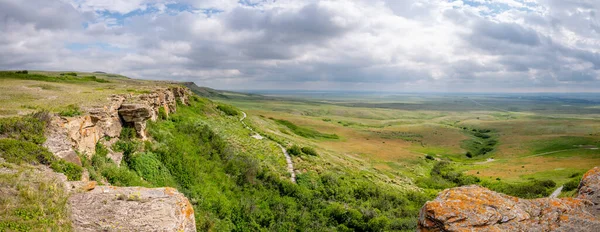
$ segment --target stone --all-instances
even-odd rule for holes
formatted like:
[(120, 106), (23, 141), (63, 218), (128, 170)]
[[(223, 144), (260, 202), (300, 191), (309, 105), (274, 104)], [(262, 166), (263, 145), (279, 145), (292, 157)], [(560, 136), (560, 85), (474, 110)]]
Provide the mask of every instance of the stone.
[(119, 110), (119, 114), (125, 122), (133, 124), (139, 137), (145, 140), (147, 138), (145, 133), (146, 123), (147, 120), (153, 117), (154, 114), (152, 108), (146, 104), (131, 104), (122, 104)]
[(444, 190), (432, 201), (427, 202), (421, 209), (418, 221), (418, 231), (470, 231), (474, 230), (481, 231), (597, 231), (600, 226), (600, 219), (597, 214), (598, 210), (597, 205), (592, 201), (598, 199), (595, 194), (600, 190), (600, 169), (594, 168), (585, 174), (579, 189), (579, 195), (575, 198), (560, 198), (522, 199), (495, 192), (483, 187), (472, 185)]
[[(193, 207), (185, 196), (172, 188), (152, 188), (130, 187), (98, 186), (94, 186), (92, 191), (73, 193), (68, 200), (73, 228), (76, 231), (196, 231)], [(92, 186), (83, 184), (78, 189), (90, 188)]]

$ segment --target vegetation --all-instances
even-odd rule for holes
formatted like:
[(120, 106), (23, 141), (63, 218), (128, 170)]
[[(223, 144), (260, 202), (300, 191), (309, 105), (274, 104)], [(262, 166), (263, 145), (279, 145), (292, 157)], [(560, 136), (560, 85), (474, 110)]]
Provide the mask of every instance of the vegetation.
[(291, 147), (287, 149), (287, 151), (290, 155), (295, 156), (300, 156), (302, 155), (302, 151), (300, 147), (297, 145), (292, 145)]
[(239, 111), (232, 106), (224, 104), (220, 104), (217, 106), (217, 110), (218, 109), (226, 114), (230, 116), (235, 116), (240, 115)]
[(466, 127), (461, 128), (468, 134), (473, 138), (463, 141), (462, 147), (467, 150), (466, 156), (469, 158), (485, 155), (493, 151), (495, 146), (498, 142), (491, 133), (493, 131), (489, 129), (470, 129)]
[(64, 173), (69, 180), (79, 180), (83, 171), (81, 167), (57, 158), (41, 145), (45, 140), (44, 135), (46, 120), (49, 120), (47, 112), (39, 112), (20, 118), (17, 117), (0, 119), (0, 137), (9, 137), (4, 139), (0, 139), (0, 157), (4, 158), (7, 162), (18, 164), (26, 163), (32, 165), (48, 165), (57, 172)]
[(339, 139), (339, 136), (335, 134), (327, 134), (308, 128), (301, 127), (296, 125), (289, 121), (280, 119), (274, 119), (275, 121), (276, 122), (287, 127), (288, 128), (293, 132), (298, 135), (307, 138), (314, 138), (333, 139)]
[(67, 106), (66, 105), (65, 109), (59, 112), (59, 115), (65, 117), (72, 117), (82, 115), (82, 113), (79, 107), (79, 106), (72, 104)]
[(88, 82), (109, 83), (110, 81), (104, 79), (98, 78), (95, 76), (90, 76), (78, 77), (76, 73), (63, 73), (59, 76), (53, 77), (55, 76), (51, 76), (40, 74), (31, 74), (26, 71), (22, 71), (18, 73), (5, 71), (0, 71), (0, 79), (15, 79), (30, 80), (50, 82), (78, 83)]
[(312, 156), (318, 156), (318, 154), (314, 148), (310, 147), (302, 147), (301, 152), (302, 150), (302, 153)]
[(0, 167), (7, 168), (15, 172), (0, 172), (0, 191), (3, 195), (0, 199), (0, 231), (37, 231), (41, 230), (58, 231), (71, 231), (71, 226), (67, 208), (67, 198), (68, 194), (60, 181), (53, 176), (46, 173), (41, 173), (35, 169), (4, 163), (0, 163)]

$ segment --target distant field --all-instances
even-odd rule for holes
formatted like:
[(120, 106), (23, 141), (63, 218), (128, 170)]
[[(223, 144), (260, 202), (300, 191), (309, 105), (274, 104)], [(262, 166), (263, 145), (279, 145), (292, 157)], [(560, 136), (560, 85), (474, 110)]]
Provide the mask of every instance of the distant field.
[[(590, 94), (557, 95), (547, 94), (504, 95), (430, 94), (403, 94), (399, 95), (324, 93), (313, 94), (303, 93), (284, 94), (277, 92), (269, 94), (269, 99), (253, 99), (233, 98), (220, 100), (245, 110), (256, 124), (263, 125), (268, 132), (284, 137), (294, 143), (313, 144), (339, 158), (342, 164), (370, 170), (393, 179), (400, 179), (425, 175), (428, 170), (423, 158), (427, 154), (437, 158), (453, 160), (461, 171), (485, 179), (499, 179), (518, 182), (534, 177), (554, 180), (559, 184), (565, 182), (573, 172), (582, 172), (600, 163), (600, 124), (600, 97)], [(339, 139), (331, 140), (298, 136), (269, 118), (286, 120), (299, 126), (323, 133), (339, 135)], [(466, 156), (467, 152), (472, 153), (472, 159)], [(474, 130), (490, 131), (482, 134)]]

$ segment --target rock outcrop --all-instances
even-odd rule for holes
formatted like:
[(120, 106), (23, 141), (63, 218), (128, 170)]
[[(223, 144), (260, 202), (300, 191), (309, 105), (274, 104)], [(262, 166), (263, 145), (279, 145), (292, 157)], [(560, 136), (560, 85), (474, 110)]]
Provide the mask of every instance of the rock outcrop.
[(75, 231), (196, 231), (194, 211), (190, 203), (186, 197), (173, 188), (152, 188), (130, 187), (96, 186), (92, 184), (80, 184), (76, 187), (81, 192), (72, 194), (68, 201), (71, 214), (72, 225)]
[[(119, 137), (123, 126), (133, 126), (140, 138), (146, 139), (145, 129), (147, 120), (154, 120), (158, 119), (160, 112), (164, 110), (165, 114), (175, 112), (178, 100), (185, 104), (188, 103), (189, 90), (183, 87), (159, 88), (151, 93), (136, 96), (126, 95), (114, 95), (108, 98), (107, 105), (85, 109), (86, 113), (82, 116), (70, 117), (63, 117), (57, 116), (53, 117), (46, 134), (47, 140), (44, 146), (58, 157), (75, 163), (80, 164), (81, 162), (75, 151), (85, 154), (89, 156), (95, 153), (95, 145), (103, 138), (109, 140)], [(119, 153), (111, 151), (110, 157), (115, 157), (115, 162), (120, 161)]]
[(521, 199), (492, 191), (482, 187), (473, 185), (449, 189), (441, 192), (435, 200), (427, 202), (421, 210), (418, 225), (418, 231), (600, 231), (600, 205), (600, 168), (596, 167), (585, 174), (580, 184), (578, 196), (574, 198), (560, 198)]

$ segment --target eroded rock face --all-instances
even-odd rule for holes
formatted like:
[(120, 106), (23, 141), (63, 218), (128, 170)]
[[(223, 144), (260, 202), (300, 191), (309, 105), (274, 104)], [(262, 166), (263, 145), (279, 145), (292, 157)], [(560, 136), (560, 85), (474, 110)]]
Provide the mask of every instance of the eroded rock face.
[(92, 190), (72, 194), (68, 201), (71, 213), (72, 224), (75, 231), (196, 231), (193, 208), (185, 196), (172, 188), (153, 188), (98, 186), (86, 184), (79, 184), (78, 189), (84, 190), (92, 188)]
[[(127, 95), (114, 95), (108, 98), (107, 105), (85, 109), (87, 113), (83, 116), (71, 117), (63, 117), (55, 116), (50, 124), (46, 134), (47, 140), (44, 146), (58, 157), (75, 163), (80, 164), (81, 162), (75, 151), (90, 156), (95, 153), (95, 145), (103, 138), (111, 139), (119, 137), (124, 123), (129, 123), (135, 128), (138, 135), (141, 139), (146, 139), (145, 129), (147, 120), (158, 120), (159, 112), (162, 108), (167, 115), (176, 111), (177, 101), (178, 100), (187, 105), (188, 101), (189, 90), (181, 87), (172, 87), (157, 89), (152, 93), (135, 96)], [(122, 154), (111, 151), (109, 156), (118, 163)]]
[(576, 198), (545, 198), (529, 200), (508, 196), (476, 185), (448, 189), (441, 192), (435, 200), (427, 202), (420, 211), (418, 231), (550, 231), (598, 231), (600, 227), (599, 209), (597, 204), (600, 187), (600, 169), (596, 167), (585, 174), (580, 185), (579, 194)]

